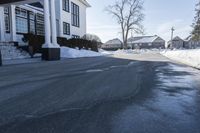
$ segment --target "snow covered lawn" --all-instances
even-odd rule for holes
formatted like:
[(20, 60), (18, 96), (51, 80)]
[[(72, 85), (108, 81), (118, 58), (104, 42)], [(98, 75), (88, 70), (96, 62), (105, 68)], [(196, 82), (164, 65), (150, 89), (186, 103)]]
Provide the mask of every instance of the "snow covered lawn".
[(81, 50), (69, 48), (67, 47), (61, 47), (61, 57), (64, 58), (74, 58), (89, 57), (95, 57), (108, 55), (106, 53), (96, 52), (88, 50), (81, 49)]
[(200, 69), (200, 49), (196, 49), (192, 50), (181, 50), (169, 51), (161, 52), (161, 54), (171, 59), (185, 64), (196, 68)]

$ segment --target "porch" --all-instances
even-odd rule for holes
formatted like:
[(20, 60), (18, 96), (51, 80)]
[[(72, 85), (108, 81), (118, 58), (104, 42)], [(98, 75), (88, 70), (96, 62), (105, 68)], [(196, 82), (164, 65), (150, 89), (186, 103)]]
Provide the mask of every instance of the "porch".
[[(55, 60), (60, 60), (60, 47), (57, 43), (57, 35), (56, 18), (55, 13), (56, 15), (55, 6), (55, 0), (1, 0), (0, 3), (0, 11), (1, 15), (4, 14), (3, 6), (4, 7), (11, 5), (13, 7), (18, 6), (16, 5), (28, 4), (36, 2), (40, 2), (43, 3), (44, 9), (44, 28), (45, 34), (44, 32), (45, 38), (45, 42), (42, 47), (43, 48), (42, 57), (43, 60), (50, 60), (48, 61)], [(4, 42), (8, 41), (5, 38), (5, 21), (3, 16), (1, 20), (0, 18), (0, 30), (1, 28), (0, 37), (0, 42)], [(16, 38), (16, 27), (11, 27), (12, 29), (12, 40), (10, 41), (16, 41), (15, 36)], [(12, 19), (12, 23), (16, 24), (15, 23), (15, 19)], [(13, 9), (15, 9), (14, 7)]]

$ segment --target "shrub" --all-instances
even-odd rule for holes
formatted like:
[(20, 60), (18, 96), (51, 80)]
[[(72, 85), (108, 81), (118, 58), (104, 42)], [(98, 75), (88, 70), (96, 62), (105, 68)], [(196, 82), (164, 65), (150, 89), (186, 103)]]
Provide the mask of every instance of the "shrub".
[[(80, 49), (88, 49), (86, 50), (91, 49), (93, 51), (99, 52), (98, 51), (98, 42), (94, 41), (87, 40), (83, 39), (75, 39), (75, 38), (67, 40), (67, 38), (59, 37), (57, 38), (57, 42), (60, 46), (64, 46), (72, 48), (76, 48), (76, 47)], [(42, 46), (45, 42), (45, 40), (44, 36), (29, 34), (24, 34), (24, 36), (22, 40), (25, 42), (28, 42), (29, 52), (29, 53), (32, 57), (35, 53), (42, 53)]]

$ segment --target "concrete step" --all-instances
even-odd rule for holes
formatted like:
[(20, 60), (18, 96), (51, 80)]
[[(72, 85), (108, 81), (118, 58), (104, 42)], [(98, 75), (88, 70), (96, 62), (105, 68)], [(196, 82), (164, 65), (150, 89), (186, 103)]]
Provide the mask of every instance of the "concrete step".
[(27, 52), (17, 48), (14, 44), (15, 43), (9, 42), (0, 42), (0, 48), (2, 56), (3, 61), (4, 60), (16, 59), (29, 58), (30, 58), (30, 56)]

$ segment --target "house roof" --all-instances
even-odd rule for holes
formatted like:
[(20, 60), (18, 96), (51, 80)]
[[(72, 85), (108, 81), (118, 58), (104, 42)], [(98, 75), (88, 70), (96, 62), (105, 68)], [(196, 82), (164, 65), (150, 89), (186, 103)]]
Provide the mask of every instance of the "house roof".
[(178, 36), (175, 37), (171, 40), (167, 42), (170, 43), (173, 41), (185, 41)]
[(179, 40), (183, 41), (183, 39), (182, 39), (178, 36), (175, 37), (171, 40), (175, 41), (179, 41)]
[(43, 6), (40, 2), (36, 2), (34, 3), (30, 3), (29, 5), (39, 8), (43, 8)]
[[(26, 2), (26, 1), (30, 3), (30, 0), (0, 0), (0, 5), (3, 4), (7, 4), (11, 3), (22, 2), (22, 1)], [(91, 7), (91, 5), (85, 0), (78, 0), (88, 7)]]
[(91, 5), (85, 0), (78, 0), (88, 7), (91, 7)]
[(164, 41), (163, 39), (156, 35), (154, 36), (145, 36), (133, 37), (128, 39), (128, 43), (151, 43), (155, 41), (157, 39), (162, 39)]
[(17, 2), (24, 1), (26, 0), (0, 0), (0, 4), (5, 4)]
[(115, 45), (116, 44), (120, 44), (121, 46), (122, 43), (120, 39), (116, 38), (111, 40), (110, 40), (105, 43), (106, 44), (111, 44)]

